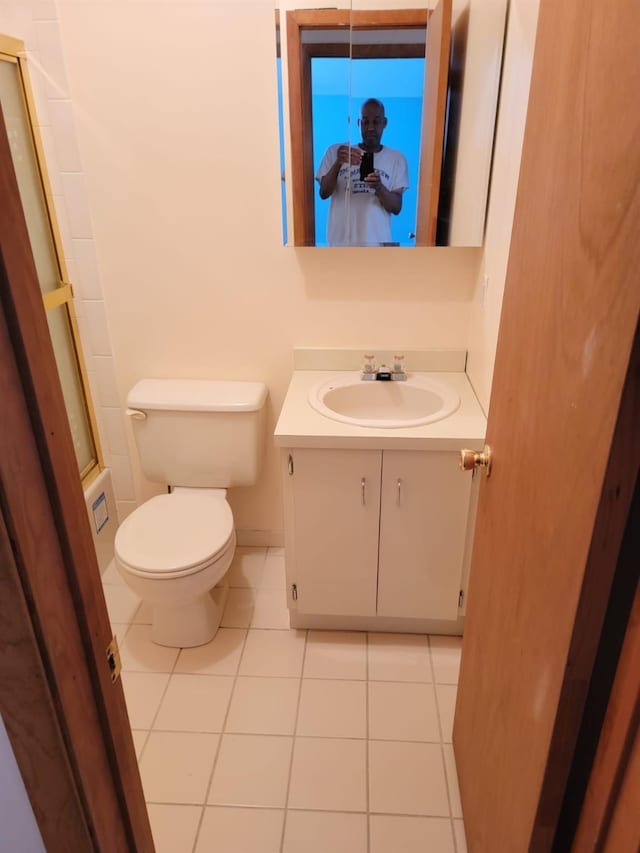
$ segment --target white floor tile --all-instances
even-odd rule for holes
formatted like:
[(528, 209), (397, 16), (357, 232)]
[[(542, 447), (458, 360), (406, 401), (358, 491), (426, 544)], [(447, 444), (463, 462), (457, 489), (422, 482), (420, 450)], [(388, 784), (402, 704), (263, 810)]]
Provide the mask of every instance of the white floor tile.
[(122, 672), (121, 676), (130, 723), (131, 727), (137, 729), (150, 729), (159, 706), (170, 676), (166, 674), (133, 672)]
[[(195, 853), (279, 853), (284, 811), (271, 809), (215, 807), (208, 806), (205, 811)], [(173, 853), (179, 853), (178, 849)]]
[(266, 558), (262, 580), (261, 588), (279, 589), (284, 591), (286, 587), (286, 578), (284, 549), (269, 549)]
[(288, 608), (284, 589), (270, 589), (264, 588), (255, 591), (253, 616), (251, 622), (251, 627), (255, 629), (288, 629), (290, 624)]
[(288, 806), (295, 809), (337, 811), (366, 811), (366, 741), (358, 740), (296, 737), (291, 774)]
[(446, 781), (440, 744), (369, 741), (370, 812), (407, 815), (449, 816), (449, 808)]
[(147, 730), (132, 729), (132, 736), (137, 759), (140, 760), (141, 755), (149, 733)]
[(294, 733), (300, 681), (294, 678), (281, 678), (249, 677), (239, 676), (236, 682), (225, 728), (225, 732), (242, 733), (291, 735)]
[(195, 804), (204, 804), (207, 789), (220, 736), (216, 734), (204, 734), (165, 732), (151, 732), (144, 750), (140, 764), (140, 772), (146, 801), (156, 803)]
[(130, 625), (130, 627), (120, 648), (123, 671), (172, 672), (180, 649), (161, 646), (151, 641), (151, 625)]
[(370, 815), (371, 846), (370, 853), (436, 853), (455, 853), (452, 825), (448, 818), (419, 817), (380, 815)]
[(389, 682), (375, 682), (369, 682), (369, 737), (378, 740), (398, 740), (440, 742), (440, 733), (434, 688), (432, 684)]
[(102, 584), (114, 584), (122, 586), (126, 586), (126, 582), (116, 567), (115, 560), (112, 560), (107, 567), (101, 576)]
[(457, 689), (457, 685), (444, 685), (436, 684), (436, 695), (439, 712), (442, 735), (442, 741), (447, 742), (452, 742), (452, 735), (456, 701)]
[(267, 554), (267, 548), (237, 547), (227, 575), (230, 586), (234, 588), (260, 588)]
[(462, 810), (454, 752), (452, 744), (443, 743), (443, 751), (451, 809), (452, 816), (455, 818), (463, 818)]
[(455, 819), (453, 822), (454, 832), (456, 843), (457, 853), (467, 853), (467, 846), (465, 833), (463, 820), (459, 819)]
[(233, 686), (233, 677), (185, 674), (175, 674), (171, 678), (157, 715), (154, 725), (154, 730), (201, 732), (222, 732)]
[[(286, 820), (283, 853), (367, 853), (367, 819), (365, 814), (288, 810)], [(388, 853), (394, 849), (390, 847)]]
[(427, 635), (370, 633), (368, 641), (368, 677), (372, 680), (404, 681), (413, 682), (431, 682), (432, 678), (430, 665), (428, 640)]
[(361, 632), (315, 631), (311, 630), (308, 635), (307, 648), (304, 669), (304, 678), (314, 678), (337, 679), (341, 678), (355, 680), (366, 679), (367, 675), (366, 650), (366, 635)]
[(142, 601), (136, 611), (131, 621), (135, 624), (151, 624), (152, 620), (152, 607), (148, 602)]
[(302, 665), (305, 648), (306, 632), (293, 630), (255, 630), (251, 629), (248, 633), (239, 669), (239, 675), (256, 676), (299, 677), (302, 670)]
[(254, 590), (250, 588), (229, 588), (227, 599), (221, 622), (221, 627), (238, 628), (247, 628), (250, 626), (254, 608)]
[(185, 673), (215, 675), (236, 675), (247, 632), (245, 629), (220, 628), (213, 640), (206, 645), (181, 650), (174, 671), (178, 673)]
[(208, 804), (281, 808), (285, 807), (292, 743), (292, 738), (255, 735), (224, 734), (222, 740), (208, 799)]
[(163, 804), (148, 804), (148, 811), (155, 847), (157, 853), (174, 853), (192, 850), (198, 829), (202, 810), (202, 806)]
[(124, 644), (126, 635), (130, 627), (130, 623), (119, 623), (111, 622), (111, 629), (117, 640), (118, 644), (118, 648), (121, 650)]
[(431, 656), (434, 672), (434, 680), (441, 684), (457, 684), (459, 672), (462, 646), (462, 638), (455, 636), (430, 636), (429, 640)]
[(130, 623), (133, 619), (140, 605), (140, 599), (128, 586), (115, 584), (107, 584), (103, 586), (107, 609), (110, 621), (113, 623)]
[(303, 679), (297, 727), (297, 734), (304, 736), (347, 738), (366, 738), (367, 734), (366, 682), (362, 681), (311, 679)]

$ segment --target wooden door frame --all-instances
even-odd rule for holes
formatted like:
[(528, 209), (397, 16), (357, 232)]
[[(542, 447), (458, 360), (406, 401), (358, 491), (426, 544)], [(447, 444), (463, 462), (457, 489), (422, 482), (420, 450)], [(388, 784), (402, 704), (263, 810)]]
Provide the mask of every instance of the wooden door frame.
[[(627, 579), (620, 593), (620, 605), (624, 607), (632, 593), (630, 587), (636, 587), (632, 605), (626, 619), (626, 626), (615, 673), (599, 735), (595, 757), (592, 763), (572, 846), (573, 851), (610, 849), (611, 851), (636, 849), (640, 843), (640, 812), (637, 806), (637, 793), (640, 788), (640, 766), (638, 752), (640, 748), (640, 609), (640, 585), (638, 581), (638, 555), (640, 551), (640, 482), (637, 482), (621, 556), (622, 574)], [(635, 835), (635, 844), (616, 841), (622, 826), (627, 826), (625, 836)], [(623, 626), (618, 612), (612, 614), (615, 628), (619, 632)], [(626, 787), (634, 792), (635, 805), (629, 809), (628, 793)]]
[(0, 675), (3, 684), (13, 685), (0, 695), (0, 710), (45, 845), (48, 850), (153, 851), (153, 843), (120, 679), (112, 683), (106, 650), (112, 636), (62, 393), (2, 116), (0, 111), (0, 395), (3, 407), (3, 424), (0, 433), (0, 556), (2, 560), (2, 649)]
[(422, 123), (416, 231), (416, 246), (436, 247), (441, 178), (444, 153), (445, 119), (447, 109), (448, 79), (450, 56), (452, 20), (452, 0), (440, 0), (430, 16), (431, 23), (427, 31), (427, 38)]
[[(369, 30), (426, 28), (431, 10), (418, 9), (375, 11), (339, 9), (289, 10), (286, 15), (287, 27), (287, 51), (290, 155), (293, 241), (294, 247), (315, 246), (315, 222), (314, 205), (315, 183), (313, 159), (311, 77), (311, 56), (303, 43), (302, 34), (304, 30), (318, 30), (333, 29), (347, 31), (352, 27)], [(402, 45), (402, 56), (413, 56), (406, 45)], [(322, 55), (337, 55), (325, 45)]]

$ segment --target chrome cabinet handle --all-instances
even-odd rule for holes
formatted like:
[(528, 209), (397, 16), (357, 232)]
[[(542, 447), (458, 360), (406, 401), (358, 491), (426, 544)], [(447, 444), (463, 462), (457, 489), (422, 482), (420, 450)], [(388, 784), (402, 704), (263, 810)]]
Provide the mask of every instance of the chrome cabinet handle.
[(361, 480), (361, 502), (363, 506), (365, 505), (366, 501), (365, 496), (366, 482), (366, 478), (363, 477)]
[(401, 505), (401, 488), (402, 482), (401, 478), (397, 478), (397, 505)]

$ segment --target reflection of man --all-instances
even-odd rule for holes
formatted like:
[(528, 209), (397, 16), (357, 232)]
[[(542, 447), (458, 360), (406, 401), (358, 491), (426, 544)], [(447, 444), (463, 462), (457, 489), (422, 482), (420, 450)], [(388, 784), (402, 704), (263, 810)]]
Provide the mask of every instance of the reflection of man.
[[(391, 243), (390, 215), (400, 213), (402, 205), (402, 194), (408, 187), (408, 168), (405, 156), (399, 151), (382, 145), (380, 141), (387, 122), (382, 101), (371, 98), (363, 103), (359, 123), (363, 140), (356, 148), (346, 143), (333, 144), (326, 151), (316, 174), (321, 199), (331, 198), (327, 230), (329, 245), (378, 245)], [(365, 152), (373, 153), (373, 170), (361, 179), (360, 164)]]

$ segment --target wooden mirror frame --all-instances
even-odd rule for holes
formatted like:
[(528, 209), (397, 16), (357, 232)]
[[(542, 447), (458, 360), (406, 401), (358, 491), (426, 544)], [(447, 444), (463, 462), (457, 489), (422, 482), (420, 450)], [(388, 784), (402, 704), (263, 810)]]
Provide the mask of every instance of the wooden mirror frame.
[(418, 245), (435, 246), (435, 241), (447, 93), (449, 52), (451, 27), (443, 23), (451, 18), (451, 0), (441, 0), (437, 11), (420, 9), (366, 11), (338, 10), (295, 10), (287, 12), (287, 42), (293, 242), (296, 247), (315, 246), (314, 177), (312, 134), (311, 62), (312, 56), (423, 57), (425, 50), (422, 44), (356, 46), (328, 44), (304, 45), (302, 31), (330, 29), (343, 30), (356, 28), (374, 30), (427, 28), (428, 66), (425, 70), (426, 84), (423, 103), (423, 126), (418, 187), (418, 202), (416, 240)]

